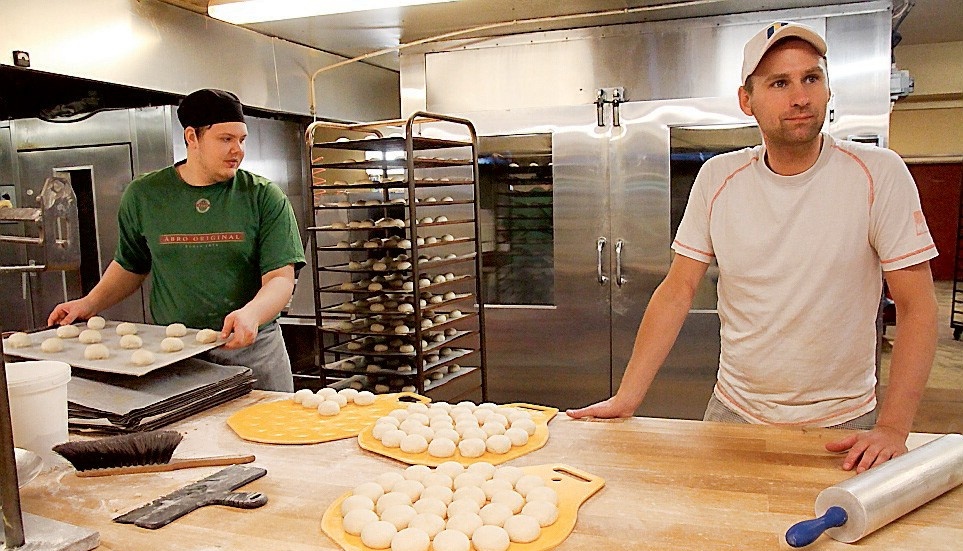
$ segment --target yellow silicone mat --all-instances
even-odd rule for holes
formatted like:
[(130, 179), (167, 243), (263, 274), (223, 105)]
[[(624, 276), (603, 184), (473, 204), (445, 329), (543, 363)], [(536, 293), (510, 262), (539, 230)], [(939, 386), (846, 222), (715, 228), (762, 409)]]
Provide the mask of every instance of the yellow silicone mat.
[(377, 395), (373, 404), (364, 407), (349, 402), (337, 415), (329, 417), (322, 416), (313, 408), (307, 408), (289, 398), (283, 400), (253, 405), (237, 412), (227, 419), (227, 424), (241, 438), (249, 441), (273, 444), (313, 444), (357, 436), (366, 427), (395, 409), (406, 407), (411, 401), (430, 402), (429, 398), (413, 393), (403, 392)]
[(547, 442), (549, 435), (548, 423), (558, 413), (558, 409), (544, 406), (522, 403), (502, 404), (500, 407), (512, 407), (529, 410), (536, 425), (536, 432), (530, 436), (528, 443), (523, 446), (513, 446), (506, 454), (497, 454), (487, 451), (479, 457), (472, 458), (464, 457), (456, 447), (454, 456), (448, 457), (435, 457), (425, 452), (416, 454), (404, 452), (399, 448), (390, 448), (386, 447), (372, 435), (373, 424), (363, 429), (358, 436), (359, 445), (364, 449), (410, 464), (420, 464), (430, 466), (437, 466), (447, 461), (455, 461), (465, 465), (481, 461), (486, 461), (494, 465), (498, 465), (536, 450), (544, 446)]
[[(511, 543), (507, 551), (543, 551), (556, 547), (564, 541), (575, 527), (579, 507), (604, 486), (604, 479), (564, 464), (548, 464), (520, 468), (527, 474), (535, 474), (545, 479), (547, 485), (555, 490), (559, 497), (559, 516), (555, 523), (542, 528), (539, 538), (529, 543)], [(323, 532), (347, 551), (368, 551), (372, 549), (362, 544), (360, 536), (354, 536), (345, 532), (342, 525), (341, 504), (352, 492), (348, 492), (336, 500), (323, 514), (321, 525)]]

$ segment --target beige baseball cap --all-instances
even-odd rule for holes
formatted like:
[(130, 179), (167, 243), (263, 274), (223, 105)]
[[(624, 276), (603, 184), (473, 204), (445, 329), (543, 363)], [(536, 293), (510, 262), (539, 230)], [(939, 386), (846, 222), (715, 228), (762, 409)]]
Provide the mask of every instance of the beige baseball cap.
[(814, 47), (820, 55), (825, 56), (827, 51), (827, 46), (825, 41), (814, 29), (802, 24), (790, 22), (774, 22), (760, 31), (747, 42), (744, 48), (744, 57), (742, 69), (742, 83), (745, 84), (746, 80), (755, 70), (767, 51), (777, 42), (785, 38), (796, 37), (806, 41)]

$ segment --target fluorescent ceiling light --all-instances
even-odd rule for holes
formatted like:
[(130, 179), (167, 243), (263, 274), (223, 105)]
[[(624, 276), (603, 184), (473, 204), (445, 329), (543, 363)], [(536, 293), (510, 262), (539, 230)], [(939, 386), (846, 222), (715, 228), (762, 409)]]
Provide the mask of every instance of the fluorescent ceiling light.
[(455, 1), (457, 0), (210, 0), (207, 13), (214, 18), (235, 24), (244, 24), (361, 11)]

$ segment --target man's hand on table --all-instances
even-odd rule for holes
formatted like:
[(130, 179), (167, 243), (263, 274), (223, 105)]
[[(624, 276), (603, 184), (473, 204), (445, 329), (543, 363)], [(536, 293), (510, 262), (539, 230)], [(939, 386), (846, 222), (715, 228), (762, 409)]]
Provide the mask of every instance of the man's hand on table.
[(565, 412), (571, 418), (576, 419), (580, 419), (584, 417), (603, 418), (625, 418), (633, 416), (635, 410), (637, 406), (625, 403), (616, 395), (606, 400), (578, 409), (570, 409)]
[(871, 430), (850, 435), (838, 440), (827, 443), (825, 446), (828, 451), (837, 453), (849, 450), (842, 467), (845, 471), (855, 469), (858, 474), (864, 472), (873, 466), (878, 465), (907, 452), (906, 441), (908, 434), (887, 426), (878, 425)]

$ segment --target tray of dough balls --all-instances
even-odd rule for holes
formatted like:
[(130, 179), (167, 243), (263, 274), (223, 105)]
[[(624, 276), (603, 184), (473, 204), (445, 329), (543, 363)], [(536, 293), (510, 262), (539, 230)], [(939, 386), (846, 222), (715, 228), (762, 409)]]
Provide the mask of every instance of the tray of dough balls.
[(226, 341), (219, 338), (219, 330), (189, 328), (179, 323), (164, 326), (107, 320), (99, 316), (94, 316), (87, 321), (44, 330), (34, 333), (15, 333), (3, 341), (8, 354), (31, 359), (61, 361), (80, 368), (127, 375), (140, 376), (221, 345)]
[(605, 485), (602, 478), (562, 464), (523, 467), (505, 466), (497, 467), (485, 461), (466, 466), (450, 461), (433, 468), (415, 464), (402, 472), (386, 472), (374, 481), (363, 483), (335, 501), (322, 516), (322, 530), (347, 551), (382, 549), (414, 551), (540, 551), (552, 548), (563, 542), (575, 527), (579, 507)]
[(362, 448), (406, 463), (436, 466), (449, 460), (467, 465), (479, 461), (500, 464), (541, 448), (546, 444), (549, 436), (548, 422), (558, 413), (557, 409), (544, 406), (518, 403), (501, 405), (490, 403), (476, 404), (466, 401), (454, 405), (443, 402), (430, 404), (414, 403), (399, 407), (378, 418), (358, 434), (359, 444)]
[(377, 395), (370, 392), (347, 388), (339, 391), (326, 387), (314, 392), (308, 389), (297, 390), (290, 398), (253, 405), (239, 411), (228, 418), (227, 423), (238, 436), (249, 441), (273, 444), (312, 444), (355, 437), (366, 427), (395, 409), (402, 408), (409, 402), (420, 403), (430, 401), (426, 397), (407, 392)]

